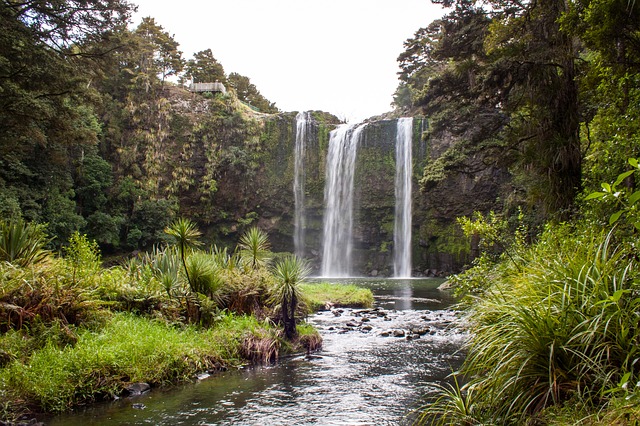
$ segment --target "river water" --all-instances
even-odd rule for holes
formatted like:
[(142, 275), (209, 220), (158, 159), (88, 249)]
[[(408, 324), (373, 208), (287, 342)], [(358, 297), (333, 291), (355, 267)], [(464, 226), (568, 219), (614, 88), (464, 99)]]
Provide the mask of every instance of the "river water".
[(164, 391), (155, 390), (145, 395), (93, 406), (69, 415), (63, 415), (47, 421), (48, 425), (342, 425), (394, 425), (411, 424), (416, 411), (424, 402), (424, 396), (461, 364), (464, 355), (459, 351), (465, 337), (453, 312), (448, 309), (454, 301), (448, 293), (436, 289), (443, 280), (427, 279), (393, 280), (350, 279), (342, 280), (371, 288), (375, 296), (375, 308), (371, 310), (350, 309), (327, 311), (311, 316), (309, 320), (319, 329), (324, 339), (323, 349), (309, 357), (302, 355), (284, 359), (275, 365), (230, 371), (190, 384)]

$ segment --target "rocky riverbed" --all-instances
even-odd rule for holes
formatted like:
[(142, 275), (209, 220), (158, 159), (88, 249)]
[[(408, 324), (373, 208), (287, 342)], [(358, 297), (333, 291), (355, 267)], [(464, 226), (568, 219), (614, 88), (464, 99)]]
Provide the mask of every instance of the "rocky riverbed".
[(400, 338), (411, 340), (424, 338), (431, 339), (440, 339), (454, 336), (458, 339), (463, 338), (464, 333), (455, 312), (451, 310), (426, 310), (422, 311), (387, 309), (378, 307), (371, 309), (334, 308), (315, 314), (312, 321), (318, 328), (322, 335), (333, 334), (355, 333), (380, 338)]

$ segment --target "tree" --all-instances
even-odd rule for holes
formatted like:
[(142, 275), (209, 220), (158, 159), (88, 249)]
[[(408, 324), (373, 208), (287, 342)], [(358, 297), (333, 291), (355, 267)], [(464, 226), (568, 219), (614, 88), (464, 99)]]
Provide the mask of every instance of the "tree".
[(226, 77), (223, 66), (215, 59), (210, 48), (205, 50), (195, 53), (194, 58), (187, 61), (184, 75), (187, 79), (191, 79), (195, 82), (214, 82), (218, 81), (226, 84)]
[(294, 339), (297, 335), (295, 314), (301, 295), (299, 285), (306, 277), (309, 273), (310, 269), (306, 261), (295, 256), (291, 255), (276, 263), (274, 270), (274, 274), (277, 280), (277, 284), (273, 290), (271, 298), (272, 303), (279, 305), (281, 312), (285, 335), (290, 340)]
[(132, 10), (130, 5), (120, 0), (72, 0), (47, 2), (41, 1), (0, 1), (0, 94), (0, 185), (1, 191), (11, 204), (10, 214), (36, 222), (49, 222), (49, 230), (63, 241), (83, 224), (83, 218), (76, 213), (72, 170), (86, 148), (94, 147), (101, 131), (94, 111), (96, 98), (88, 71), (106, 57), (111, 47), (107, 48), (102, 44), (116, 28), (125, 24)]
[(413, 89), (415, 105), (423, 107), (427, 114), (435, 117), (432, 132), (448, 132), (456, 137), (455, 145), (437, 161), (428, 166), (422, 186), (427, 186), (430, 180), (439, 178), (438, 170), (461, 169), (473, 174), (474, 170), (469, 168), (498, 164), (517, 172), (531, 206), (541, 205), (544, 216), (553, 215), (564, 217), (571, 213), (575, 198), (581, 189), (582, 155), (579, 134), (579, 111), (576, 62), (578, 53), (576, 39), (560, 29), (559, 20), (567, 10), (565, 2), (557, 0), (525, 3), (510, 0), (493, 2), (485, 9), (478, 7), (474, 1), (462, 0), (445, 4), (455, 6), (454, 11), (418, 35), (417, 39), (407, 43), (407, 53), (401, 56), (402, 76)]
[(259, 91), (254, 84), (251, 83), (249, 78), (236, 73), (231, 73), (228, 77), (229, 84), (236, 92), (238, 99), (253, 106), (266, 113), (276, 113), (279, 111), (275, 104), (267, 100)]
[(179, 218), (165, 229), (165, 233), (172, 237), (178, 249), (182, 262), (187, 280), (193, 292), (197, 291), (197, 288), (189, 275), (186, 259), (186, 251), (191, 248), (201, 245), (201, 242), (197, 239), (202, 235), (194, 223), (188, 219), (183, 218)]
[(162, 26), (156, 24), (155, 19), (150, 17), (144, 17), (134, 33), (140, 37), (140, 54), (138, 60), (138, 64), (139, 72), (146, 74), (150, 82), (154, 76), (158, 76), (163, 83), (167, 77), (176, 75), (182, 71), (184, 67), (184, 61), (182, 57), (182, 52), (178, 50), (179, 43), (175, 41), (173, 37), (166, 32)]

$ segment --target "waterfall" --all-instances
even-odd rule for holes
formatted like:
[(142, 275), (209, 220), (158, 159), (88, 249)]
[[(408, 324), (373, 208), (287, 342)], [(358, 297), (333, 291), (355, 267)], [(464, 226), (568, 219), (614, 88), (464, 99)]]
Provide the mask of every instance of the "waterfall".
[(321, 271), (322, 276), (329, 277), (348, 277), (351, 272), (351, 261), (353, 246), (352, 238), (353, 222), (353, 193), (355, 164), (358, 141), (363, 130), (366, 125), (357, 125), (344, 124), (331, 132), (327, 157), (325, 190), (324, 194), (325, 202), (323, 245), (323, 253)]
[(395, 194), (396, 203), (395, 210), (394, 241), (394, 277), (403, 278), (411, 277), (411, 244), (412, 222), (412, 136), (413, 118), (400, 118), (397, 123), (396, 148), (396, 161)]
[(305, 253), (305, 228), (306, 224), (305, 207), (305, 161), (306, 147), (311, 132), (312, 118), (310, 112), (299, 112), (296, 117), (296, 132), (294, 162), (294, 180), (293, 187), (295, 208), (294, 225), (294, 246), (296, 255), (303, 259)]

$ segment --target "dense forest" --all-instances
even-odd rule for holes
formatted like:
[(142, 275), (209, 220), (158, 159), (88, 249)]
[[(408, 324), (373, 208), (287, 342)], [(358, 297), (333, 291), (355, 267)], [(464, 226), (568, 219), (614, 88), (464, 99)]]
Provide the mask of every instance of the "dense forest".
[[(227, 74), (209, 49), (196, 53), (192, 59), (185, 60), (176, 40), (151, 18), (145, 18), (134, 30), (127, 27), (133, 6), (123, 1), (85, 1), (25, 2), (3, 1), (1, 7), (3, 32), (0, 44), (1, 65), (0, 160), (0, 214), (3, 219), (21, 218), (29, 222), (46, 223), (56, 246), (63, 245), (74, 231), (79, 230), (98, 242), (104, 251), (128, 251), (150, 247), (164, 238), (162, 231), (180, 208), (179, 192), (197, 184), (201, 203), (211, 205), (220, 164), (234, 162), (237, 169), (249, 161), (243, 151), (220, 152), (212, 139), (208, 153), (193, 153), (192, 139), (220, 128), (245, 133), (237, 135), (218, 135), (220, 139), (249, 138), (252, 123), (239, 112), (243, 104), (266, 113), (278, 111), (274, 104), (265, 99), (247, 77), (234, 73)], [(168, 112), (173, 88), (187, 82), (223, 82), (233, 93), (212, 103), (208, 122), (195, 126)], [(163, 181), (160, 169), (166, 158), (179, 158), (173, 166), (171, 182)], [(195, 172), (192, 157), (198, 154), (208, 156), (207, 171)], [(165, 152), (168, 138), (179, 145), (180, 152)]]
[[(638, 274), (640, 119), (640, 3), (634, 0), (489, 0), (439, 0), (447, 14), (417, 31), (398, 58), (400, 83), (394, 97), (392, 115), (427, 116), (429, 125), (422, 137), (426, 141), (447, 141), (444, 150), (431, 153), (419, 181), (422, 197), (442, 190), (453, 176), (477, 177), (497, 170), (505, 176), (491, 206), (456, 221), (478, 251), (474, 264), (449, 280), (462, 298), (470, 333), (467, 362), (428, 407), (420, 421), (447, 424), (636, 424), (639, 417), (640, 278)], [(122, 0), (0, 0), (0, 221), (4, 230), (21, 228), (34, 235), (39, 245), (25, 265), (10, 266), (9, 254), (3, 254), (3, 296), (28, 290), (21, 282), (70, 283), (64, 300), (84, 301), (77, 272), (84, 271), (86, 282), (123, 296), (115, 281), (131, 280), (130, 291), (152, 304), (164, 290), (163, 283), (149, 272), (145, 286), (153, 282), (155, 292), (138, 286), (133, 269), (98, 273), (100, 258), (96, 244), (105, 255), (151, 250), (158, 242), (172, 243), (173, 281), (167, 283), (164, 315), (186, 316), (186, 322), (201, 322), (205, 303), (226, 308), (236, 296), (215, 301), (214, 287), (201, 289), (189, 276), (189, 262), (176, 224), (189, 225), (193, 243), (201, 236), (195, 224), (225, 223), (214, 235), (228, 235), (239, 223), (248, 229), (259, 216), (253, 209), (229, 211), (226, 201), (256, 197), (249, 179), (275, 180), (279, 172), (264, 170), (263, 156), (277, 145), (261, 131), (264, 125), (279, 133), (278, 122), (256, 120), (279, 112), (275, 104), (263, 97), (247, 76), (226, 72), (209, 48), (185, 59), (176, 40), (150, 16), (131, 29), (132, 5)], [(279, 277), (215, 246), (207, 256), (222, 259), (230, 279), (249, 294), (260, 280), (260, 305)], [(229, 92), (185, 97), (184, 85), (190, 82), (223, 82)], [(26, 269), (47, 251), (65, 246), (67, 259), (48, 262), (45, 276)], [(22, 328), (11, 319), (17, 298), (2, 308), (9, 319), (2, 331)], [(232, 174), (243, 186), (225, 188), (224, 179)], [(165, 253), (157, 252), (149, 257), (148, 272)], [(284, 320), (288, 333), (295, 333), (295, 323)], [(52, 289), (52, 306), (63, 300)], [(68, 323), (55, 336), (67, 336)], [(140, 321), (120, 315), (115, 321)], [(180, 280), (182, 293), (171, 292)], [(173, 221), (187, 216), (196, 222)], [(66, 401), (51, 409), (67, 409)], [(91, 267), (77, 266), (87, 258)], [(117, 303), (133, 303), (134, 296)]]
[(470, 269), (449, 279), (463, 299), (465, 317), (472, 335), (464, 365), (425, 408), (422, 422), (440, 424), (636, 424), (638, 420), (638, 363), (640, 283), (637, 271), (640, 192), (637, 188), (640, 148), (640, 5), (636, 1), (597, 0), (555, 1), (443, 1), (449, 13), (414, 33), (399, 58), (401, 82), (395, 94), (395, 106), (431, 117), (427, 138), (450, 140), (449, 147), (426, 165), (420, 184), (425, 194), (436, 190), (453, 175), (462, 174), (472, 178), (485, 170), (507, 170), (512, 179), (501, 190), (492, 209), (458, 218), (458, 224), (482, 252)]

